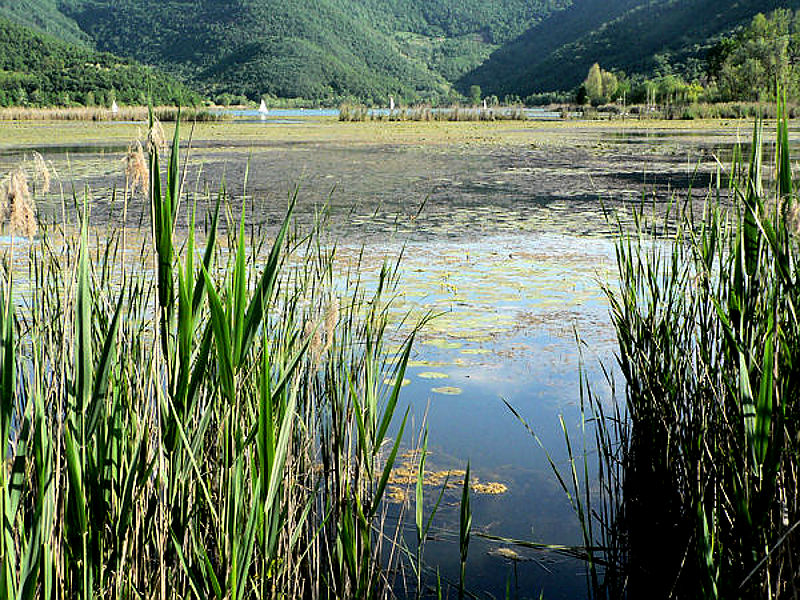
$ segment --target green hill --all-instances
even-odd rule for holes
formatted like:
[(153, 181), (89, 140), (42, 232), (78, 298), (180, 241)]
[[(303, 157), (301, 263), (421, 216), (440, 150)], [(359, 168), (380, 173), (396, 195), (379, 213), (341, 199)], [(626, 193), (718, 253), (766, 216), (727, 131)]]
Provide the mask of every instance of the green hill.
[[(0, 15), (73, 44), (72, 51), (90, 52), (90, 48), (128, 58), (124, 68), (134, 70), (136, 61), (161, 68), (212, 97), (221, 94), (246, 95), (254, 101), (264, 94), (329, 102), (350, 99), (385, 104), (390, 94), (402, 101), (448, 101), (478, 84), (484, 94), (527, 96), (537, 92), (572, 89), (582, 81), (592, 63), (598, 62), (606, 69), (644, 75), (674, 72), (695, 76), (704, 73), (706, 50), (720, 37), (747, 23), (759, 11), (767, 12), (779, 6), (800, 7), (799, 0), (450, 0), (0, 0)], [(48, 64), (39, 60), (26, 75), (52, 82), (46, 97), (52, 97), (61, 81)], [(75, 95), (73, 82), (62, 91)], [(14, 77), (21, 82), (25, 74), (17, 70)], [(102, 59), (121, 66), (119, 59)]]
[(0, 17), (0, 106), (24, 104), (42, 105), (107, 104), (113, 99), (126, 103), (146, 103), (151, 94), (155, 103), (192, 103), (199, 100), (199, 96), (166, 74), (108, 53), (100, 53), (81, 46), (72, 45)]
[(585, 0), (535, 25), (515, 40), (499, 49), (484, 63), (459, 81), (459, 88), (466, 89), (471, 85), (481, 85), (486, 91), (500, 95), (511, 93), (526, 96), (532, 93), (570, 89), (580, 84), (592, 64), (598, 62), (606, 69), (620, 70), (628, 74), (650, 75), (654, 73), (674, 71), (694, 76), (702, 73), (707, 50), (715, 40), (750, 21), (756, 13), (773, 11), (777, 7), (800, 8), (800, 0)]
[(382, 103), (390, 93), (410, 101), (447, 95), (451, 81), (480, 64), (492, 51), (556, 9), (568, 4), (568, 0), (432, 0), (425, 2), (418, 0), (241, 0), (237, 2), (218, 0), (199, 0), (195, 2), (148, 0), (71, 0), (64, 10), (96, 41), (98, 48), (171, 69), (201, 84), (209, 93), (245, 93), (253, 99), (263, 94), (320, 99), (353, 96)]

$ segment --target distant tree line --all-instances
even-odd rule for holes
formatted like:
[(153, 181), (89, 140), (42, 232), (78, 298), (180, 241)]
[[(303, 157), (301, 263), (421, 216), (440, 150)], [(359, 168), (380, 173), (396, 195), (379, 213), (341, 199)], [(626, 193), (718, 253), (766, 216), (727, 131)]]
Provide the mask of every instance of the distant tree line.
[(749, 24), (734, 35), (720, 40), (707, 53), (705, 75), (689, 80), (665, 67), (661, 73), (648, 77), (627, 77), (624, 73), (606, 71), (597, 63), (591, 67), (583, 83), (576, 91), (575, 98), (578, 103), (597, 106), (617, 101), (638, 104), (690, 104), (698, 102), (774, 101), (778, 90), (784, 91), (790, 100), (800, 100), (800, 11), (777, 9), (768, 15), (757, 14)]

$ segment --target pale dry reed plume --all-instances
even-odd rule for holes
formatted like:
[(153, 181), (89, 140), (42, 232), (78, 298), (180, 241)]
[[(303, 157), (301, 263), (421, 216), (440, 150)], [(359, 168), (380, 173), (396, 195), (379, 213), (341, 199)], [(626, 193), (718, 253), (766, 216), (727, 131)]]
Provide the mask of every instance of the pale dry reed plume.
[(318, 365), (323, 351), (322, 333), (318, 325), (315, 321), (309, 319), (305, 321), (304, 330), (304, 338), (309, 339), (310, 337), (309, 347), (311, 362), (312, 365)]
[(51, 174), (44, 158), (39, 152), (33, 152), (34, 170), (35, 177), (40, 181), (39, 193), (46, 194), (50, 192), (51, 178)]
[(334, 339), (335, 329), (339, 319), (339, 301), (337, 297), (333, 296), (325, 312), (325, 346), (323, 350), (323, 353), (328, 351), (331, 347)]
[(137, 139), (129, 147), (125, 159), (125, 170), (126, 180), (132, 194), (135, 194), (137, 188), (144, 194), (147, 190), (149, 174), (149, 170), (147, 164), (142, 145)]
[(165, 133), (160, 121), (157, 117), (153, 116), (152, 124), (149, 129), (147, 139), (148, 151), (151, 153), (166, 149), (167, 141)]
[(27, 174), (21, 167), (17, 167), (6, 178), (0, 191), (0, 208), (2, 212), (2, 224), (9, 229), (11, 233), (18, 233), (31, 239), (37, 232), (37, 224), (34, 209), (34, 204), (30, 192)]

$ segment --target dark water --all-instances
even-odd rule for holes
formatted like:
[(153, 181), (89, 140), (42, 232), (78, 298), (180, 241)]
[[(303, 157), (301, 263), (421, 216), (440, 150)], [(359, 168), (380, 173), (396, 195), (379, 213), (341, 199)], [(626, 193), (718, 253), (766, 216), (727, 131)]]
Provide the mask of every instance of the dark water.
[[(395, 314), (420, 318), (429, 312), (439, 314), (423, 332), (413, 352), (402, 401), (410, 403), (415, 426), (427, 417), (431, 471), (461, 469), (470, 461), (473, 479), (505, 486), (504, 494), (473, 494), (474, 532), (563, 545), (580, 543), (577, 522), (541, 448), (505, 406), (504, 399), (524, 416), (561, 469), (567, 467), (560, 417), (571, 436), (580, 440), (579, 383), (580, 355), (598, 396), (613, 401), (597, 364), (613, 365), (614, 340), (600, 283), (614, 284), (614, 225), (604, 211), (626, 211), (642, 202), (664, 204), (672, 198), (701, 198), (729, 156), (738, 136), (729, 129), (695, 131), (609, 131), (577, 126), (571, 130), (536, 130), (528, 143), (512, 145), (427, 144), (407, 145), (322, 143), (306, 140), (272, 142), (268, 137), (194, 143), (186, 189), (201, 200), (205, 187), (216, 190), (224, 179), (237, 215), (247, 171), (247, 223), (272, 226), (282, 218), (289, 194), (299, 188), (298, 220), (308, 225), (323, 205), (330, 213), (330, 233), (344, 255), (365, 249), (365, 269), (377, 274), (383, 258), (405, 253)], [(587, 594), (581, 564), (557, 556), (515, 548), (518, 560), (510, 560), (500, 544), (472, 535), (467, 584), (480, 596), (503, 597), (508, 577), (518, 597), (579, 598)], [(56, 166), (66, 186), (92, 190), (94, 225), (120, 221), (122, 207), (107, 190), (124, 188), (123, 145), (60, 145), (35, 148)], [(458, 579), (457, 490), (447, 491), (426, 556), (447, 581)], [(0, 153), (0, 173), (34, 148), (7, 148)], [(41, 218), (59, 220), (62, 202), (55, 196), (39, 204)], [(136, 225), (145, 213), (144, 202), (136, 199), (129, 208), (129, 224)], [(438, 492), (430, 486), (425, 491), (431, 505)], [(273, 112), (275, 118), (297, 117)]]

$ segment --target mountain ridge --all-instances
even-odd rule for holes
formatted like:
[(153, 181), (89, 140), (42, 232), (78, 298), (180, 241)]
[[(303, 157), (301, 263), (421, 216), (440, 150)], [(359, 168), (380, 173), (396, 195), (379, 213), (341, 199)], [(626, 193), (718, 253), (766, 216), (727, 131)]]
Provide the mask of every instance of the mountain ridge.
[[(749, 21), (754, 14), (788, 4), (778, 0), (447, 0), (99, 0), (0, 0), (0, 15), (81, 47), (110, 52), (169, 72), (213, 98), (222, 95), (293, 97), (330, 103), (347, 99), (385, 105), (390, 94), (405, 102), (452, 102), (479, 85), (484, 95), (525, 97), (538, 92), (573, 89), (583, 80), (590, 65), (597, 61), (606, 69), (641, 75), (674, 71), (694, 78), (704, 71), (705, 52), (715, 40)], [(790, 0), (789, 5), (800, 8), (800, 0)]]

